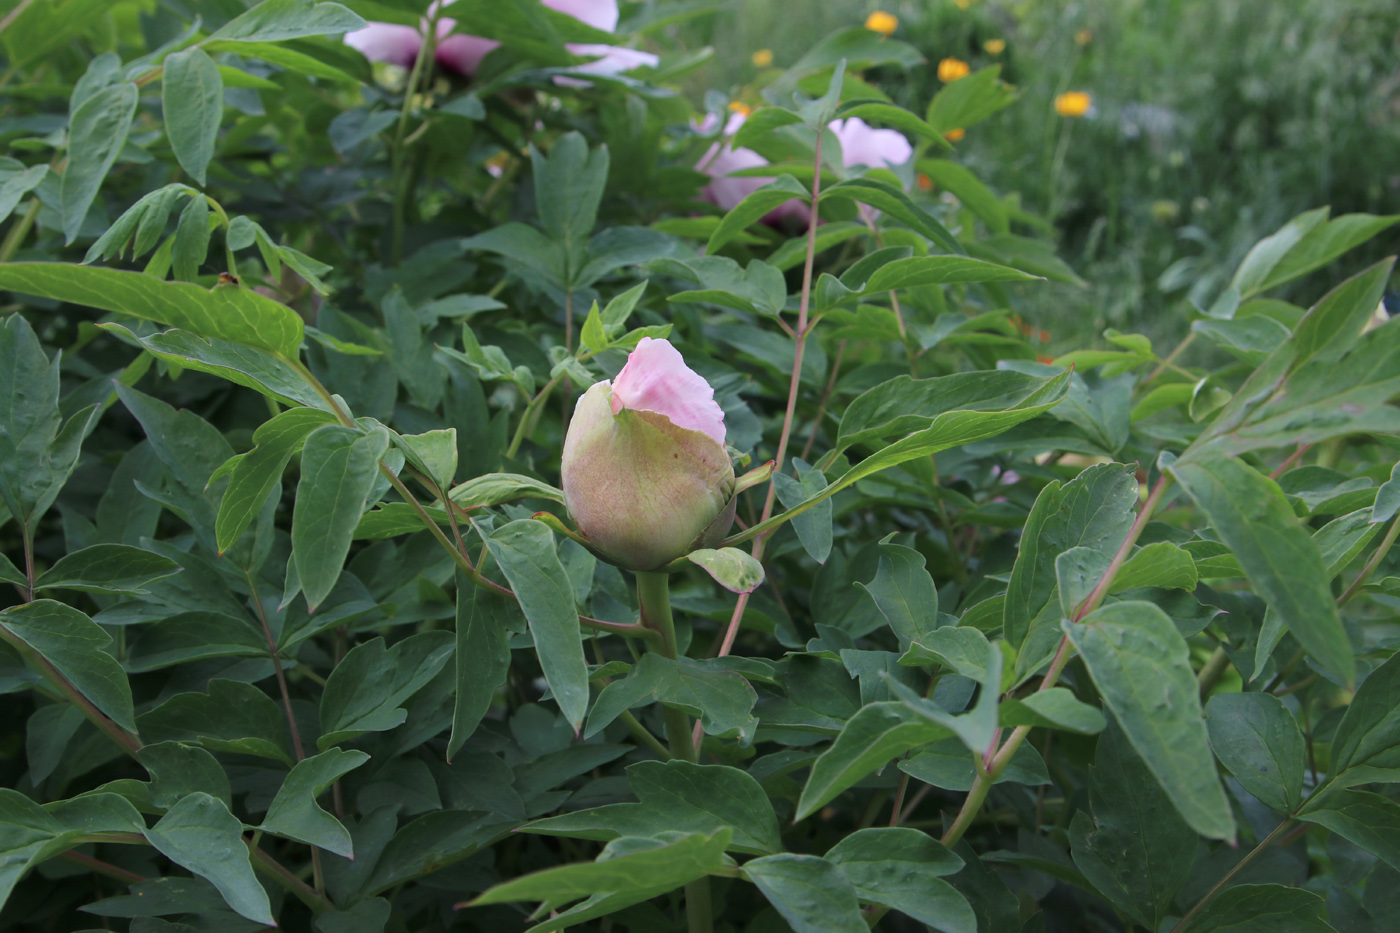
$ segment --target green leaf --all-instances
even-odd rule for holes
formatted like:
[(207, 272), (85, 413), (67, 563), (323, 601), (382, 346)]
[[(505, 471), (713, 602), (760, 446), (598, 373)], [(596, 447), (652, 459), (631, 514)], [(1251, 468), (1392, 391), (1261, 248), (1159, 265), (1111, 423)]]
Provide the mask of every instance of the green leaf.
[(389, 447), (389, 433), (381, 428), (367, 434), (337, 425), (324, 425), (305, 437), (291, 531), (292, 557), (309, 608), (312, 612), (328, 596), (339, 578), (360, 516), (372, 504), (369, 500), (380, 476), (379, 465)]
[(1103, 568), (1125, 538), (1133, 521), (1133, 506), (1137, 504), (1139, 490), (1132, 465), (1109, 463), (1091, 466), (1062, 487), (1055, 481), (1041, 489), (1021, 534), (1020, 548), (1008, 585), (1003, 620), (1005, 639), (1019, 650), (1016, 679), (1031, 675), (1054, 649), (1061, 635), (1058, 626), (1062, 613), (1058, 592), (1057, 560), (1072, 549), (1077, 555), (1101, 557)]
[(627, 768), (628, 781), (639, 802), (616, 804), (573, 812), (525, 824), (519, 831), (607, 842), (622, 836), (657, 837), (671, 831), (712, 834), (726, 828), (733, 833), (729, 847), (733, 851), (758, 855), (773, 854), (782, 850), (779, 826), (766, 792), (752, 776), (742, 770), (722, 765), (699, 765), (676, 759), (667, 762), (643, 761)]
[(213, 35), (210, 39), (243, 42), (272, 42), (309, 36), (336, 35), (365, 28), (368, 24), (360, 16), (338, 3), (315, 0), (264, 0), (251, 9), (229, 21)]
[(947, 149), (952, 147), (935, 128), (912, 113), (900, 107), (889, 104), (874, 102), (854, 102), (848, 106), (841, 108), (837, 114), (838, 118), (859, 118), (867, 122), (874, 121), (887, 124), (906, 133), (922, 136), (932, 142), (937, 147)]
[(1060, 687), (1030, 693), (1024, 699), (1008, 698), (1002, 701), (998, 709), (1001, 726), (1029, 726), (1051, 728), (1083, 734), (1098, 734), (1106, 727), (1106, 719), (1098, 709), (1078, 700), (1071, 691)]
[(866, 282), (861, 294), (867, 296), (897, 289), (931, 285), (973, 282), (1031, 281), (1040, 278), (1006, 266), (962, 256), (933, 255), (912, 257), (888, 263), (881, 268)]
[(820, 199), (854, 200), (875, 208), (906, 224), (912, 229), (933, 241), (949, 253), (962, 254), (966, 251), (946, 228), (930, 214), (916, 204), (898, 187), (871, 177), (862, 177), (841, 181), (834, 185), (821, 188)]
[(196, 46), (166, 56), (163, 65), (162, 105), (166, 133), (178, 162), (202, 187), (205, 183), (207, 167), (213, 156), (223, 109), (223, 83), (219, 68), (204, 50)]
[(1010, 229), (1009, 209), (976, 175), (961, 165), (948, 159), (929, 159), (918, 162), (920, 171), (926, 175), (934, 185), (950, 192), (986, 223), (989, 229), (995, 234), (1008, 234)]
[(303, 338), (302, 319), (291, 308), (236, 284), (220, 284), (209, 290), (190, 283), (165, 282), (144, 273), (58, 263), (20, 262), (0, 264), (0, 288), (123, 314), (183, 329), (204, 336), (261, 349), (294, 360)]
[(134, 733), (136, 728), (131, 690), (125, 673), (116, 659), (105, 650), (113, 639), (81, 611), (49, 599), (41, 599), (0, 611), (0, 625), (23, 642), (50, 664), (102, 713), (122, 727)]
[[(918, 780), (936, 787), (965, 793), (971, 789), (977, 777), (978, 765), (982, 752), (972, 752), (962, 740), (954, 737), (937, 741), (920, 749), (898, 763), (899, 770)], [(1032, 786), (1046, 785), (1051, 783), (1043, 758), (1030, 744), (1021, 744), (996, 780), (995, 784), (1014, 783)]]
[(69, 848), (71, 839), (79, 835), (79, 831), (67, 830), (50, 814), (30, 799), (10, 788), (0, 788), (0, 908), (4, 905), (17, 882), (30, 867), (56, 855)]
[(1150, 930), (1157, 930), (1173, 911), (1172, 902), (1190, 875), (1199, 842), (1195, 831), (1185, 822), (1153, 778), (1152, 772), (1135, 752), (1122, 728), (1114, 724), (1100, 737), (1088, 781), (1093, 817), (1077, 812), (1070, 827), (1071, 852), (1076, 865), (1109, 902)]
[[(824, 564), (829, 556), (833, 543), (833, 513), (831, 503), (827, 500), (792, 519), (793, 528), (807, 553), (819, 564)], [(828, 482), (823, 472), (799, 458), (794, 458), (793, 463), (800, 477), (796, 479), (784, 473), (772, 473), (769, 469), (779, 502), (786, 508), (795, 507), (825, 489)], [(748, 488), (741, 483), (738, 491)]]
[(872, 772), (881, 769), (893, 759), (916, 747), (953, 735), (953, 730), (947, 726), (932, 722), (901, 701), (885, 701), (866, 705), (848, 720), (834, 742), (815, 762), (798, 804), (796, 819), (804, 819)]
[(229, 779), (219, 762), (206, 749), (174, 741), (166, 741), (153, 744), (147, 744), (137, 751), (136, 758), (152, 777), (149, 791), (152, 805), (162, 809), (170, 809), (182, 798), (192, 793), (204, 793), (221, 801), (228, 808), (232, 800)]
[(644, 703), (659, 701), (699, 718), (705, 733), (713, 735), (737, 735), (744, 746), (751, 743), (757, 724), (751, 712), (758, 698), (756, 692), (739, 673), (716, 666), (716, 662), (699, 661), (684, 657), (673, 660), (653, 652), (643, 656), (625, 678), (609, 684), (599, 695), (589, 718), (583, 737), (592, 738), (624, 711)]
[(1041, 378), (1007, 370), (996, 370), (956, 374), (925, 379), (900, 376), (882, 383), (856, 397), (842, 414), (836, 447), (843, 451), (858, 444), (872, 445), (881, 439), (929, 427), (934, 420), (948, 412), (1008, 409), (1046, 383)]
[[(1297, 354), (1291, 367), (1296, 370), (1316, 356), (1323, 362), (1336, 362), (1351, 350), (1367, 325), (1372, 320), (1384, 294), (1394, 263), (1392, 256), (1349, 278), (1331, 290), (1311, 308), (1295, 329), (1293, 339)], [(1393, 376), (1391, 372), (1383, 372), (1382, 376)], [(1269, 409), (1266, 405), (1261, 414)], [(1392, 222), (1400, 220), (1398, 215)]]
[(0, 502), (21, 522), (32, 528), (52, 503), (75, 466), (82, 440), (96, 408), (81, 410), (63, 423), (59, 410), (59, 358), (49, 360), (28, 322), (19, 314), (11, 314), (0, 326)]
[(1190, 933), (1275, 933), (1280, 930), (1289, 933), (1332, 933), (1334, 927), (1329, 924), (1326, 903), (1318, 893), (1280, 884), (1237, 884), (1217, 894), (1186, 929)]
[(459, 570), (456, 577), (456, 639), (455, 662), (456, 691), (451, 734), (447, 749), (448, 760), (452, 758), (485, 718), (497, 691), (505, 685), (510, 661), (509, 632), (525, 630), (525, 621), (517, 602), (476, 586)]
[(1365, 791), (1343, 790), (1329, 792), (1311, 798), (1296, 818), (1323, 826), (1376, 856), (1393, 868), (1400, 870), (1400, 804), (1382, 795)]
[(543, 673), (561, 711), (576, 730), (581, 726), (589, 701), (588, 678), (577, 611), (569, 578), (557, 554), (552, 533), (543, 523), (523, 518), (502, 526), (485, 539), (486, 546), (501, 568), (515, 593), (529, 625)]
[(320, 707), (322, 735), (316, 744), (322, 750), (369, 732), (389, 730), (401, 725), (408, 716), (403, 704), (427, 684), (451, 658), (454, 637), (448, 632), (435, 630), (413, 635), (387, 648), (381, 636), (357, 646), (334, 668), (323, 691)]
[(523, 498), (540, 498), (562, 503), (564, 498), (560, 490), (542, 481), (526, 476), (507, 473), (490, 473), (479, 476), (452, 489), (449, 494), (453, 501), (465, 509), (496, 505)]
[(179, 572), (182, 568), (170, 559), (140, 548), (119, 544), (98, 544), (67, 553), (35, 581), (35, 589), (62, 588), (90, 592), (122, 594), (146, 594), (145, 585)]
[(772, 265), (753, 258), (745, 268), (733, 260), (722, 256), (707, 256), (687, 260), (664, 258), (651, 263), (651, 268), (701, 284), (701, 289), (684, 291), (668, 296), (668, 301), (678, 303), (707, 303), (777, 318), (785, 308), (787, 301), (787, 286), (781, 271)]
[(930, 102), (925, 119), (941, 135), (958, 128), (965, 129), (983, 120), (1012, 103), (1018, 95), (1016, 89), (1000, 81), (1001, 65), (994, 65), (982, 69), (946, 85)]
[(255, 877), (242, 835), (243, 826), (221, 801), (207, 794), (196, 792), (182, 798), (145, 835), (148, 841), (167, 858), (212, 883), (232, 909), (247, 919), (270, 926), (275, 925), (267, 895)]
[(1278, 812), (1290, 814), (1301, 805), (1304, 764), (1304, 739), (1292, 715), (1277, 697), (1266, 693), (1222, 693), (1212, 696), (1206, 708), (1209, 739), (1215, 754), (1247, 791)]
[(1204, 512), (1222, 541), (1230, 548), (1254, 587), (1318, 664), (1349, 685), (1355, 680), (1355, 661), (1330, 590), (1330, 578), (1318, 546), (1300, 523), (1275, 483), (1239, 461), (1231, 458), (1209, 457), (1188, 463), (1178, 462), (1166, 468)]
[(860, 900), (887, 906), (945, 933), (977, 933), (976, 918), (965, 897), (939, 876), (957, 873), (963, 866), (963, 860), (925, 833), (911, 828), (892, 827), (861, 829), (845, 837), (827, 852), (825, 859), (838, 866), (853, 886)]
[(758, 588), (764, 580), (763, 565), (748, 553), (732, 546), (720, 549), (697, 549), (687, 554), (685, 559), (701, 567), (717, 582), (732, 592), (740, 594), (749, 593)]
[(1341, 255), (1400, 221), (1400, 215), (1380, 216), (1361, 214), (1344, 215), (1328, 221), (1328, 208), (1319, 208), (1294, 217), (1278, 231), (1256, 244), (1241, 264), (1232, 281), (1232, 287), (1245, 299), (1291, 281), (1327, 264)]
[(273, 490), (280, 482), (286, 466), (307, 435), (319, 427), (336, 422), (334, 416), (322, 410), (310, 408), (294, 408), (281, 413), (259, 426), (253, 435), (254, 449), (225, 463), (210, 480), (226, 472), (230, 478), (220, 503), (215, 529), (217, 541), (221, 553), (232, 547), (248, 528)]
[(724, 867), (729, 831), (723, 829), (709, 837), (699, 834), (675, 835), (666, 841), (623, 837), (608, 843), (596, 861), (563, 865), (524, 875), (494, 886), (467, 904), (473, 906), (524, 900), (542, 902), (542, 911), (553, 911), (563, 904), (592, 895), (605, 894), (625, 894), (625, 901), (612, 906), (614, 910), (658, 896)]
[(1368, 675), (1357, 690), (1346, 710), (1332, 740), (1332, 771), (1345, 786), (1370, 781), (1400, 781), (1400, 655), (1394, 655)]
[(735, 544), (748, 540), (801, 513), (866, 477), (887, 468), (937, 452), (994, 436), (1055, 406), (1065, 397), (1070, 373), (1066, 371), (1039, 384), (1037, 388), (1004, 410), (988, 412), (966, 411), (948, 411), (936, 416), (928, 427), (912, 433), (859, 462), (815, 496), (764, 523), (752, 526), (746, 531), (726, 539), (725, 544)]
[(1180, 589), (1194, 591), (1198, 582), (1198, 572), (1194, 560), (1190, 554), (1175, 544), (1163, 541), (1147, 545), (1134, 552), (1116, 573), (1110, 588), (1110, 592), (1145, 586)]
[(268, 809), (260, 830), (322, 848), (345, 858), (354, 858), (350, 834), (340, 822), (316, 803), (316, 798), (337, 780), (369, 759), (369, 754), (332, 748), (297, 763), (284, 780)]
[[(938, 595), (931, 576), (925, 568), (926, 559), (920, 552), (905, 546), (881, 543), (879, 547), (878, 572), (869, 584), (859, 584), (869, 594), (902, 646), (907, 647), (913, 642), (923, 642), (938, 630)], [(978, 658), (979, 662), (986, 657), (984, 650)]]
[(201, 196), (191, 198), (179, 218), (172, 248), (172, 260), (175, 278), (186, 281), (193, 281), (206, 258), (211, 237), (210, 224), (210, 207), (207, 199)]
[(1176, 626), (1163, 610), (1150, 602), (1124, 601), (1101, 607), (1078, 624), (1064, 619), (1063, 628), (1083, 658), (1098, 690), (1150, 772), (1192, 829), (1209, 838), (1233, 840), (1235, 832), (1234, 822), (1211, 755), (1194, 672), (1189, 661), (1189, 648)]
[(48, 174), (48, 166), (42, 164), (24, 168), (21, 163), (16, 163), (13, 171), (0, 171), (0, 221), (6, 220), (18, 205), (23, 196), (38, 186)]
[(840, 867), (825, 859), (810, 855), (780, 854), (752, 860), (743, 866), (743, 875), (755, 884), (795, 933), (864, 933), (868, 929), (860, 911), (856, 889)]
[(784, 174), (747, 195), (744, 199), (727, 213), (706, 244), (706, 253), (713, 255), (745, 229), (776, 208), (794, 199), (810, 200), (812, 193), (791, 174)]
[(126, 670), (132, 673), (141, 673), (192, 661), (223, 657), (267, 657), (268, 647), (264, 634), (243, 617), (236, 618), (216, 612), (197, 610), (178, 613), (144, 626), (131, 642), (125, 662)]
[(210, 681), (206, 693), (178, 693), (137, 719), (142, 737), (151, 742), (174, 740), (197, 742), (213, 751), (257, 756), (280, 761), (289, 766), (293, 764), (288, 729), (283, 712), (274, 701), (255, 686), (238, 681), (217, 679)]
[(71, 244), (77, 236), (102, 183), (127, 139), (139, 96), (135, 84), (124, 82), (103, 88), (81, 102), (70, 114), (67, 145), (68, 163), (61, 177), (60, 196), (62, 227), (66, 244)]

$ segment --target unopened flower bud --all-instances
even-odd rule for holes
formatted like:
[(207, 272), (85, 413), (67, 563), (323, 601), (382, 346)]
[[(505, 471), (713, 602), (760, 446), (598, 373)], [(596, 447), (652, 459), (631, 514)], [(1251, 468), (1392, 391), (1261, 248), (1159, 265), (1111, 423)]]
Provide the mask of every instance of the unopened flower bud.
[(663, 339), (642, 338), (615, 381), (595, 383), (578, 401), (565, 439), (562, 460), (562, 485), (565, 503), (579, 533), (596, 553), (622, 568), (638, 571), (654, 571), (695, 549), (715, 546), (727, 533), (733, 521), (735, 476), (725, 445), (723, 414), (706, 379), (687, 367), (678, 351)]

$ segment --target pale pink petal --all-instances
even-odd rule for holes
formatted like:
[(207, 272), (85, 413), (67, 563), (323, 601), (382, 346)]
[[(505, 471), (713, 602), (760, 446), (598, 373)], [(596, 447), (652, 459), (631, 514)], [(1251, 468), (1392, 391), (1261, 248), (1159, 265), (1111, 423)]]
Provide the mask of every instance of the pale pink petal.
[(858, 117), (831, 122), (830, 128), (841, 144), (844, 164), (848, 167), (859, 165), (875, 168), (893, 167), (902, 164), (910, 159), (913, 153), (912, 147), (906, 138), (895, 130), (872, 128)]
[(409, 26), (388, 23), (372, 22), (366, 28), (347, 33), (343, 40), (345, 44), (359, 51), (369, 60), (387, 62), (404, 67), (411, 66), (419, 53), (423, 40), (419, 30)]
[(465, 34), (454, 34), (440, 40), (435, 52), (436, 61), (445, 68), (467, 77), (475, 74), (483, 58), (499, 46), (499, 42)]
[(655, 67), (659, 62), (659, 56), (648, 52), (622, 47), (597, 44), (570, 44), (565, 47), (573, 54), (586, 57), (599, 56), (596, 60), (577, 66), (572, 70), (603, 75), (617, 74), (640, 67)]
[(715, 144), (696, 167), (714, 179), (702, 190), (702, 196), (726, 211), (732, 209), (748, 195), (772, 179), (762, 177), (727, 177), (731, 172), (766, 165), (768, 161), (752, 150), (745, 148), (733, 149)]
[(594, 28), (608, 32), (615, 32), (620, 15), (617, 0), (543, 0), (545, 6), (569, 15)]
[(644, 337), (630, 355), (626, 364), (612, 384), (611, 406), (614, 416), (624, 408), (657, 412), (664, 415), (679, 427), (703, 432), (722, 445), (726, 436), (723, 411), (713, 398), (713, 389), (705, 379), (686, 365), (681, 355), (667, 340)]

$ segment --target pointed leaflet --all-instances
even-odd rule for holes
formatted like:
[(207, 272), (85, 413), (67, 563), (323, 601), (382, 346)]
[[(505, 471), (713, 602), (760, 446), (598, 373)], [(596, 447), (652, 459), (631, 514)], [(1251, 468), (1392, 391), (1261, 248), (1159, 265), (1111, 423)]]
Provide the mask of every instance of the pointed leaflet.
[[(1212, 697), (1206, 707), (1209, 738), (1216, 755), (1248, 792), (1273, 809), (1282, 813), (1293, 813), (1301, 803), (1305, 760), (1304, 738), (1292, 715), (1277, 697), (1266, 693), (1222, 693)], [(1338, 745), (1334, 743), (1334, 767)]]
[(76, 464), (80, 445), (95, 409), (82, 409), (64, 424), (59, 413), (59, 358), (50, 361), (24, 316), (12, 313), (0, 326), (0, 502), (21, 522), (30, 526), (49, 508)]
[(162, 103), (166, 134), (179, 163), (202, 187), (205, 183), (207, 166), (213, 157), (223, 106), (223, 84), (219, 69), (210, 56), (197, 46), (168, 55), (163, 62)]
[(752, 860), (743, 866), (744, 875), (756, 885), (795, 933), (866, 933), (868, 928), (861, 914), (855, 887), (838, 866), (820, 857), (785, 853)]
[(288, 729), (284, 715), (275, 702), (254, 685), (236, 681), (217, 679), (210, 681), (206, 693), (179, 693), (137, 719), (141, 734), (149, 743), (170, 740), (195, 741), (214, 751), (260, 756), (292, 765)]
[(859, 899), (890, 907), (945, 933), (977, 933), (976, 918), (965, 897), (940, 877), (958, 872), (964, 861), (927, 834), (911, 828), (864, 828), (847, 836), (826, 853), (825, 859), (838, 866), (853, 886)]
[(1165, 917), (1173, 912), (1172, 901), (1189, 877), (1199, 843), (1195, 832), (1179, 815), (1168, 798), (1154, 782), (1148, 768), (1131, 747), (1122, 729), (1115, 724), (1100, 737), (1088, 784), (1093, 818), (1081, 812), (1075, 814), (1069, 834), (1074, 862), (1105, 898), (1150, 930), (1157, 930)]
[(726, 828), (733, 832), (730, 850), (757, 855), (774, 854), (783, 848), (776, 816), (765, 789), (746, 771), (722, 765), (697, 765), (676, 758), (667, 762), (645, 761), (627, 767), (628, 780), (639, 802), (608, 805), (536, 821), (521, 827), (518, 831), (603, 841), (625, 836), (656, 837), (671, 831), (713, 833)]
[(338, 3), (307, 0), (265, 0), (228, 22), (213, 35), (212, 39), (241, 42), (276, 42), (282, 40), (321, 35), (336, 35), (365, 28), (367, 24), (360, 16)]
[(750, 225), (781, 205), (795, 199), (810, 201), (811, 193), (806, 187), (790, 174), (783, 174), (749, 194), (726, 214), (707, 242), (705, 253), (713, 255)]
[(408, 716), (403, 707), (406, 701), (426, 685), (448, 661), (453, 649), (451, 633), (434, 630), (411, 636), (386, 649), (383, 637), (357, 645), (332, 671), (322, 694), (320, 717), (323, 734), (316, 743), (321, 750), (371, 731), (385, 731), (401, 725)]
[(121, 594), (146, 594), (145, 585), (179, 572), (182, 568), (172, 560), (144, 549), (121, 544), (97, 544), (67, 553), (35, 581), (35, 589), (60, 588), (91, 592)]
[(47, 661), (102, 713), (128, 731), (136, 732), (132, 695), (126, 674), (116, 659), (105, 650), (113, 639), (81, 611), (49, 599), (41, 599), (0, 611), (0, 625)]
[(867, 704), (848, 720), (834, 742), (815, 762), (798, 804), (796, 819), (803, 819), (871, 773), (884, 767), (894, 758), (918, 746), (952, 735), (952, 729), (923, 717), (911, 707), (897, 700)]
[(1393, 868), (1400, 870), (1400, 805), (1390, 798), (1368, 791), (1342, 790), (1312, 796), (1296, 819), (1322, 825), (1378, 857)]
[(303, 338), (304, 324), (296, 312), (281, 303), (237, 284), (222, 284), (206, 289), (192, 283), (166, 282), (145, 273), (59, 263), (21, 262), (0, 264), (0, 288), (119, 313), (187, 330), (205, 337), (215, 338), (258, 348), (294, 360)]
[(1126, 601), (1104, 606), (1077, 623), (1064, 619), (1063, 628), (1082, 657), (1102, 697), (1144, 763), (1192, 829), (1210, 838), (1233, 840), (1235, 832), (1234, 822), (1211, 755), (1194, 672), (1189, 662), (1189, 648), (1173, 621), (1153, 603)]
[(552, 532), (541, 522), (525, 519), (511, 522), (498, 529), (485, 539), (486, 545), (508, 579), (526, 617), (546, 680), (562, 712), (576, 730), (582, 725), (589, 701), (588, 672), (583, 652), (581, 632), (571, 584), (555, 548)]
[(126, 82), (107, 86), (83, 100), (70, 114), (67, 145), (68, 163), (61, 177), (60, 200), (63, 233), (67, 244), (71, 244), (77, 236), (102, 183), (126, 141), (137, 106), (139, 94), (135, 83)]
[(743, 746), (751, 743), (758, 723), (751, 713), (758, 697), (751, 685), (738, 672), (716, 668), (714, 661), (706, 662), (683, 657), (673, 660), (650, 651), (634, 666), (627, 677), (609, 684), (599, 695), (589, 718), (584, 737), (588, 738), (598, 733), (624, 711), (646, 702), (659, 701), (700, 719), (705, 733), (713, 735), (737, 734)]
[(69, 840), (81, 833), (67, 829), (49, 813), (27, 797), (9, 788), (0, 788), (0, 907), (3, 907), (15, 884), (31, 866), (60, 853), (69, 847)]
[(456, 576), (456, 647), (455, 656), (456, 690), (451, 733), (446, 755), (450, 761), (485, 717), (497, 690), (505, 684), (510, 661), (509, 631), (522, 631), (525, 627), (519, 604), (513, 600), (475, 585), (459, 570)]
[(368, 434), (338, 425), (327, 425), (314, 430), (305, 440), (292, 524), (292, 557), (311, 612), (328, 596), (340, 576), (355, 529), (380, 476), (379, 465), (389, 446), (388, 432), (380, 427)]
[(895, 544), (880, 544), (877, 574), (869, 584), (860, 584), (871, 597), (902, 645), (906, 647), (913, 642), (920, 642), (938, 628), (938, 595), (931, 576), (925, 568), (925, 556), (914, 549)]
[(340, 822), (317, 804), (316, 797), (342, 776), (366, 762), (370, 756), (363, 752), (331, 748), (318, 755), (299, 761), (284, 780), (268, 809), (260, 830), (322, 848), (346, 858), (354, 858), (350, 834)]
[(737, 548), (729, 547), (720, 549), (697, 549), (687, 554), (685, 559), (701, 567), (717, 582), (732, 592), (742, 594), (751, 592), (759, 587), (765, 578), (762, 564), (748, 553)]
[(242, 833), (242, 824), (218, 798), (196, 792), (182, 798), (145, 835), (148, 841), (168, 858), (214, 885), (231, 908), (247, 919), (271, 926), (275, 925), (267, 895), (254, 874)]
[(1210, 457), (1187, 463), (1180, 462), (1166, 467), (1206, 515), (1223, 542), (1229, 547), (1255, 588), (1319, 665), (1348, 684), (1355, 681), (1355, 660), (1329, 588), (1330, 576), (1316, 542), (1299, 522), (1276, 483), (1234, 458)]
[(1346, 786), (1362, 782), (1379, 781), (1400, 782), (1400, 654), (1396, 654), (1369, 674), (1358, 689), (1338, 726), (1332, 742), (1332, 770)]
[(294, 408), (277, 415), (257, 428), (253, 435), (254, 449), (227, 461), (211, 479), (226, 473), (231, 477), (222, 497), (215, 526), (216, 539), (221, 553), (231, 548), (248, 528), (273, 489), (280, 481), (288, 463), (307, 435), (320, 426), (334, 423), (334, 416), (327, 412), (310, 408)]
[(1284, 931), (1291, 933), (1334, 933), (1334, 927), (1328, 923), (1327, 903), (1318, 893), (1280, 884), (1237, 884), (1217, 894), (1188, 927), (1189, 933), (1273, 933)]
[(474, 906), (515, 901), (541, 901), (543, 910), (550, 911), (574, 900), (602, 893), (624, 894), (627, 900), (616, 904), (615, 910), (670, 891), (725, 866), (724, 850), (729, 840), (729, 831), (722, 830), (709, 837), (699, 834), (672, 834), (666, 839), (619, 838), (608, 844), (596, 861), (563, 865), (521, 876), (492, 887), (466, 906)]

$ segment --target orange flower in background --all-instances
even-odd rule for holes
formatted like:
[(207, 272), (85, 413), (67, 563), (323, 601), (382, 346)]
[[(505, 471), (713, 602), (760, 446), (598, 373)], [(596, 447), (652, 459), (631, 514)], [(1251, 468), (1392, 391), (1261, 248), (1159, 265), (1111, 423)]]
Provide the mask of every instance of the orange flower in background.
[(751, 113), (751, 108), (745, 103), (736, 100), (729, 103), (728, 108), (731, 112), (742, 114), (746, 117)]
[(930, 191), (935, 187), (930, 177), (924, 173), (918, 173), (916, 181), (917, 186), (920, 191)]
[(1074, 118), (1083, 117), (1091, 107), (1092, 99), (1087, 92), (1071, 91), (1057, 96), (1054, 101), (1054, 107), (1057, 114), (1064, 117)]
[(1006, 42), (1004, 39), (996, 38), (988, 40), (984, 43), (984, 50), (989, 54), (993, 56), (998, 56), (1005, 50)]
[(944, 138), (950, 142), (957, 142), (962, 140), (965, 136), (965, 128), (954, 128), (943, 134)]
[(770, 49), (765, 48), (755, 51), (751, 58), (753, 64), (758, 67), (763, 68), (767, 67), (772, 64), (774, 58), (773, 53)]
[(866, 29), (877, 32), (885, 36), (892, 34), (898, 26), (898, 18), (887, 12), (878, 10), (871, 13), (864, 24)]
[(941, 60), (937, 68), (937, 78), (946, 84), (965, 77), (971, 72), (968, 63), (954, 57), (949, 57)]
[(1086, 28), (1077, 31), (1074, 38), (1077, 45), (1082, 46), (1088, 45), (1092, 40), (1093, 36), (1092, 31)]

